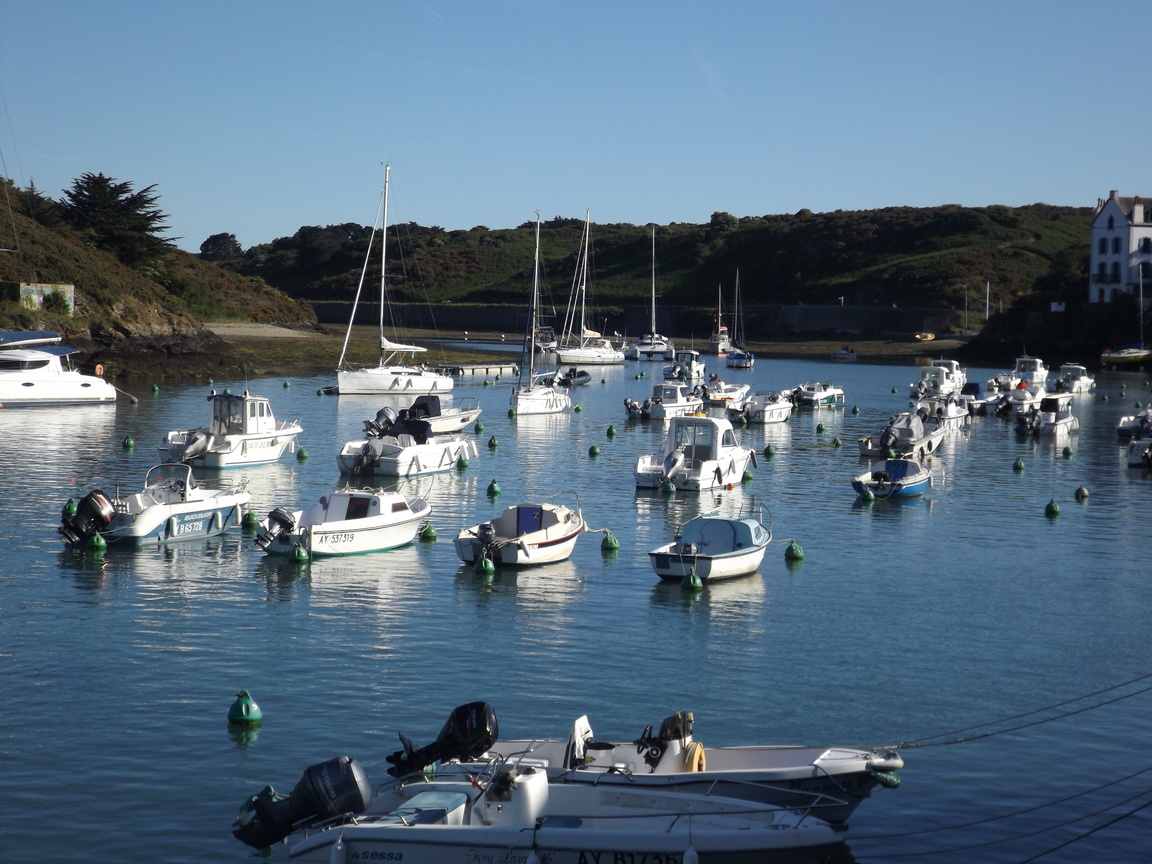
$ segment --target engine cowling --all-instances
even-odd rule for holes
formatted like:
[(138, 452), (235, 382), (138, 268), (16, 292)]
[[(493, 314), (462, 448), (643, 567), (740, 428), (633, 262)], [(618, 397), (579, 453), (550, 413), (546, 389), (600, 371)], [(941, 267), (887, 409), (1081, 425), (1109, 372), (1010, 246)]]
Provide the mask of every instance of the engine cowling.
[(58, 529), (60, 534), (70, 543), (79, 543), (107, 528), (115, 515), (115, 508), (109, 497), (101, 490), (93, 490), (80, 500), (73, 515), (62, 517), (62, 524)]

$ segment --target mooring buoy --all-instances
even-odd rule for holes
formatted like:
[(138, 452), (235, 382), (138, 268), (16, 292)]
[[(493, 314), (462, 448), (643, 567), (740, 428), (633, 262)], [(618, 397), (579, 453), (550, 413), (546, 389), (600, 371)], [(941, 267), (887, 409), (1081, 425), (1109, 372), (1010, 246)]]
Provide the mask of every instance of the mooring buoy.
[(262, 712), (247, 690), (242, 690), (229, 708), (227, 716), (230, 724), (254, 726), (262, 724)]

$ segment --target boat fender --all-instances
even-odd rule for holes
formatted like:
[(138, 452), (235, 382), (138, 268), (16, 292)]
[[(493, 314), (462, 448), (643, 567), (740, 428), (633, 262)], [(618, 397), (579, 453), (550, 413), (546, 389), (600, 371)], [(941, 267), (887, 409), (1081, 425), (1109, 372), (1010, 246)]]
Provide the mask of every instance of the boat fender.
[(872, 778), (876, 780), (878, 784), (886, 788), (893, 789), (898, 788), (901, 784), (901, 778), (895, 772), (885, 771), (878, 771), (869, 767), (869, 773)]
[(706, 770), (706, 760), (704, 746), (698, 741), (694, 741), (686, 748), (684, 756), (684, 760), (686, 767), (689, 772), (702, 772)]

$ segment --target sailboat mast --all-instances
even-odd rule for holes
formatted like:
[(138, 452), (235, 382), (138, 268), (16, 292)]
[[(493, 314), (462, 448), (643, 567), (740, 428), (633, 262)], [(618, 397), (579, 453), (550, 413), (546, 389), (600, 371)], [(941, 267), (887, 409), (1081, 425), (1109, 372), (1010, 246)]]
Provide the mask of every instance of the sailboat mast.
[[(540, 213), (536, 210), (535, 245), (534, 264), (530, 305), (524, 350), (529, 371), (528, 381), (531, 382), (534, 369), (534, 361), (538, 328), (538, 294), (540, 259)], [(523, 369), (526, 363), (522, 360), (520, 372), (520, 382), (523, 383)]]
[(381, 248), (381, 274), (379, 312), (378, 347), (378, 364), (383, 365), (384, 355), (384, 312), (386, 292), (386, 236), (388, 221), (388, 192), (390, 169), (390, 165), (386, 163), (383, 193), (383, 206)]
[(655, 247), (655, 225), (652, 229), (651, 294), (651, 314), (650, 333), (656, 335), (656, 306), (655, 302), (656, 292), (656, 270)]
[(374, 219), (365, 258), (353, 303), (348, 326), (337, 365), (337, 369), (343, 369), (350, 338), (355, 321), (359, 303), (372, 254), (375, 231), (381, 220), (382, 211), (386, 211), (388, 166), (386, 166), (386, 177)]

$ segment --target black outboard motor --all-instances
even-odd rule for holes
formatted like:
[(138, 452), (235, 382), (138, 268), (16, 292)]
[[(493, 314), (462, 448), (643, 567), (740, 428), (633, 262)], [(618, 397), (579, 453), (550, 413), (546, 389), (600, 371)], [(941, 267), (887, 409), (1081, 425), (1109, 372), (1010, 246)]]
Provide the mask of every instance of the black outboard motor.
[(292, 532), (295, 527), (295, 520), (292, 512), (284, 508), (276, 508), (269, 513), (267, 527), (261, 529), (256, 538), (256, 544), (262, 549), (266, 549), (279, 535)]
[(71, 516), (62, 516), (62, 523), (57, 530), (69, 543), (78, 544), (107, 527), (115, 516), (115, 507), (105, 493), (100, 490), (94, 490), (85, 496), (77, 505), (75, 513)]
[(662, 722), (658, 737), (652, 734), (653, 726), (647, 725), (639, 739), (633, 742), (637, 747), (638, 754), (642, 755), (646, 763), (654, 771), (666, 751), (669, 742), (678, 740), (686, 744), (691, 737), (694, 720), (693, 712), (677, 711)]
[(371, 787), (365, 772), (355, 760), (344, 755), (309, 767), (288, 797), (277, 796), (269, 787), (246, 801), (232, 826), (234, 836), (252, 848), (263, 849), (280, 841), (296, 830), (315, 822), (343, 815), (363, 813), (371, 801)]
[(456, 707), (434, 742), (418, 750), (404, 734), (399, 735), (404, 749), (387, 756), (386, 760), (393, 765), (387, 772), (394, 777), (403, 777), (420, 771), (434, 762), (455, 759), (466, 761), (477, 759), (490, 749), (498, 738), (498, 724), (494, 710), (490, 704), (480, 701)]

